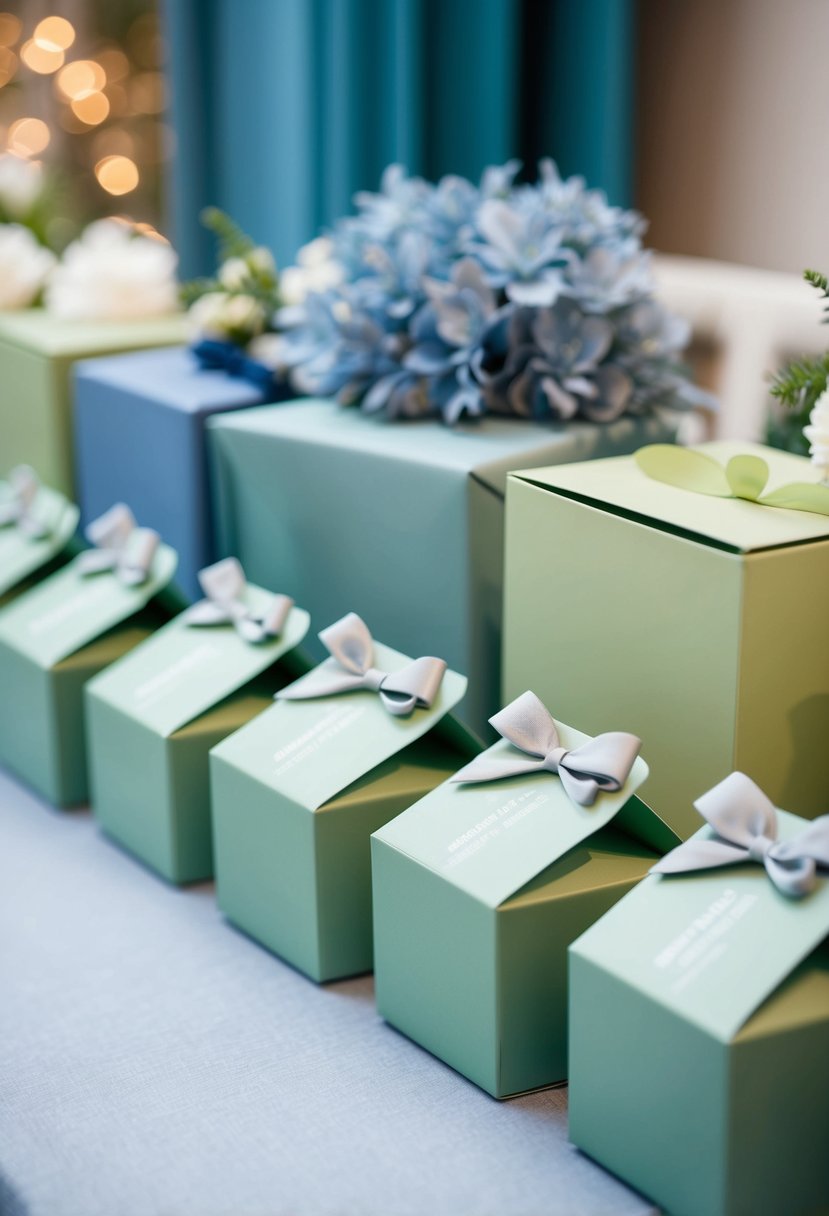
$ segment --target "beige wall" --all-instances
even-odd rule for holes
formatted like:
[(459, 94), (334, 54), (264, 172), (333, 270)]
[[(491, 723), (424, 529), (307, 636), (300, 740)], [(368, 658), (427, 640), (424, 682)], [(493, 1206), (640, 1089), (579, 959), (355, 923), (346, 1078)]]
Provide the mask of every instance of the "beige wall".
[(640, 0), (637, 205), (651, 220), (649, 243), (661, 251), (695, 255), (799, 273), (806, 265), (829, 271), (829, 0)]

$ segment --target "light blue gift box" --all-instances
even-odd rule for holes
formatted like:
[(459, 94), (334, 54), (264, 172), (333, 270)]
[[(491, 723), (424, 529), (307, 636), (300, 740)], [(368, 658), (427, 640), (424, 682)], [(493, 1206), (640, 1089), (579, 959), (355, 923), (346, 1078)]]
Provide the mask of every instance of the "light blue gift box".
[[(391, 423), (326, 400), (311, 399), (211, 418), (207, 433), (215, 481), (215, 505), (220, 555), (236, 554), (256, 583), (280, 586), (319, 621), (336, 619), (347, 611), (357, 611), (391, 645), (408, 655), (437, 654), (469, 677), (468, 693), (460, 710), (464, 722), (479, 733), (487, 731), (487, 718), (499, 708), (505, 488), (508, 471), (633, 452), (645, 443), (671, 439), (670, 427), (656, 418), (625, 417), (607, 426), (580, 422), (560, 426), (497, 417), (451, 427), (433, 419)], [(556, 562), (543, 540), (527, 538), (538, 547), (538, 563)], [(320, 659), (323, 651), (313, 642), (311, 654)]]
[(266, 399), (259, 387), (221, 371), (201, 369), (189, 349), (181, 346), (84, 361), (76, 368), (74, 425), (79, 503), (82, 525), (95, 518), (115, 500), (126, 502), (143, 524), (160, 532), (180, 554), (175, 586), (189, 599), (199, 598), (197, 571), (213, 561), (204, 433), (205, 420), (212, 414), (261, 404)]

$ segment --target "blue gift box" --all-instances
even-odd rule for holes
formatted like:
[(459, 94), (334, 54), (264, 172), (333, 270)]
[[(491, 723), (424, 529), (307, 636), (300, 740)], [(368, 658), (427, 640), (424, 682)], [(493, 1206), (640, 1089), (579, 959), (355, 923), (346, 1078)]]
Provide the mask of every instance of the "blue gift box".
[(196, 572), (213, 560), (204, 430), (206, 418), (216, 413), (258, 405), (275, 398), (246, 380), (219, 371), (201, 369), (188, 347), (174, 347), (82, 361), (75, 370), (74, 430), (79, 501), (82, 525), (99, 515), (115, 501), (127, 502), (143, 526), (155, 527), (180, 556), (175, 586), (189, 599), (199, 596)]

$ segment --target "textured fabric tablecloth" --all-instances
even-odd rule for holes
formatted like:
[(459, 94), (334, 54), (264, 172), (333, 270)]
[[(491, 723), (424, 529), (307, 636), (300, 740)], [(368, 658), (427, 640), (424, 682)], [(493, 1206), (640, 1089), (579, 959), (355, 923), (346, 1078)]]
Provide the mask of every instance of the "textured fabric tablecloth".
[(103, 839), (86, 812), (56, 813), (0, 773), (0, 1215), (5, 1216), (581, 1216), (642, 1216), (655, 1210), (576, 1151), (566, 1140), (566, 1090), (558, 1089), (499, 1104), (382, 1023), (376, 1015), (370, 977), (318, 988), (223, 923), (208, 886), (182, 892), (168, 887)]

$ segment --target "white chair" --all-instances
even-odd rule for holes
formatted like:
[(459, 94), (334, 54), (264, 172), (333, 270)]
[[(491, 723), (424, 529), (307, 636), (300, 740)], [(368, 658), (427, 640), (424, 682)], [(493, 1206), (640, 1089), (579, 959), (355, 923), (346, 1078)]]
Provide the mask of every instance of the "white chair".
[(695, 258), (655, 254), (654, 269), (658, 295), (668, 308), (689, 320), (694, 335), (687, 357), (698, 381), (716, 395), (721, 406), (716, 414), (687, 420), (680, 437), (688, 443), (707, 437), (762, 440), (769, 413), (778, 407), (769, 393), (769, 379), (787, 360), (804, 354), (815, 355), (829, 348), (829, 328), (821, 327), (822, 303), (817, 292), (799, 276)]

